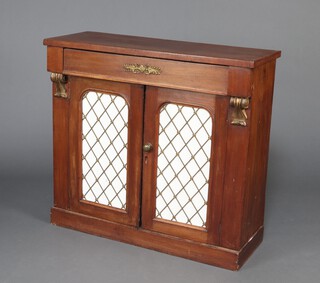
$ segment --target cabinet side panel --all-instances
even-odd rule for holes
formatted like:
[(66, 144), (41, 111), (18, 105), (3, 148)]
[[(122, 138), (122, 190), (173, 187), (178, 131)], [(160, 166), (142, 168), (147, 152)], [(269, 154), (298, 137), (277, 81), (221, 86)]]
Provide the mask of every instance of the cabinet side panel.
[[(69, 205), (69, 176), (68, 163), (69, 149), (68, 151), (69, 144), (68, 140), (69, 122), (69, 100), (61, 98), (55, 97), (53, 99), (53, 134), (54, 170), (54, 206), (61, 208), (67, 208)], [(55, 87), (53, 87), (53, 91), (55, 94)]]
[(242, 234), (241, 232), (242, 237), (241, 241), (244, 245), (250, 238), (263, 224), (265, 200), (265, 193), (267, 170), (269, 143), (272, 105), (275, 71), (275, 61), (261, 66), (254, 70), (254, 89), (251, 101), (251, 125), (247, 169), (247, 175), (246, 188), (244, 200), (244, 208)]

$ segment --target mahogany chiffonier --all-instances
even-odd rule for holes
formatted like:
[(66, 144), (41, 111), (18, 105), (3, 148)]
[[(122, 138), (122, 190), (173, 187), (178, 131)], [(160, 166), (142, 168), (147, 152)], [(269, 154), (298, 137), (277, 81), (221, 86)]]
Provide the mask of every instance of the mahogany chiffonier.
[(175, 41), (91, 32), (84, 32), (45, 39), (44, 43), (47, 47), (47, 66), (53, 85), (54, 193), (54, 205), (51, 211), (51, 223), (201, 262), (233, 270), (238, 270), (263, 239), (265, 192), (271, 113), (276, 61), (281, 53), (277, 51)]

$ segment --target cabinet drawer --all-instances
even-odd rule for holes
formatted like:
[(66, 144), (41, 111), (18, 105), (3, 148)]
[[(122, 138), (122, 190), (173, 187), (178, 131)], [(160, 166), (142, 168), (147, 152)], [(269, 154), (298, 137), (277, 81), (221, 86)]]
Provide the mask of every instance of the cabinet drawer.
[(64, 49), (64, 74), (111, 80), (116, 81), (151, 85), (171, 88), (188, 90), (213, 94), (227, 94), (228, 88), (228, 68), (209, 64), (190, 63), (179, 61), (156, 59), (144, 57), (130, 56), (68, 49)]

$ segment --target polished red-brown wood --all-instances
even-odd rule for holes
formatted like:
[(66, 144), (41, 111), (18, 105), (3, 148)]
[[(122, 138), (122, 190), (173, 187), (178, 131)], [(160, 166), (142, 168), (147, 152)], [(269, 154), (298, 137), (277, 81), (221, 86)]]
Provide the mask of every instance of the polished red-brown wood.
[(49, 38), (44, 40), (44, 45), (83, 50), (87, 50), (110, 53), (149, 57), (192, 62), (231, 66), (244, 67), (253, 68), (257, 66), (280, 57), (280, 51), (238, 47), (200, 43), (189, 42), (151, 38), (124, 35), (93, 32), (88, 31), (74, 34)]
[[(69, 138), (68, 134), (69, 130), (69, 100), (57, 97), (53, 97), (53, 160), (54, 201), (54, 206), (57, 207), (67, 209), (69, 208), (69, 193), (70, 195), (69, 186), (69, 169), (68, 165), (69, 161)], [(56, 93), (56, 88), (53, 84), (52, 93)]]
[[(261, 242), (263, 237), (265, 194), (273, 92), (276, 60), (280, 55), (280, 51), (233, 47), (109, 34), (86, 32), (46, 39), (48, 71), (65, 74), (67, 78), (66, 89), (68, 98), (53, 97), (54, 163), (54, 204), (51, 217), (52, 223), (86, 232), (233, 270), (239, 269)], [(158, 149), (159, 108), (167, 102), (205, 108), (213, 118), (213, 127), (207, 216), (205, 228), (155, 218), (157, 151), (146, 153), (142, 151), (143, 143), (152, 142), (154, 149)], [(127, 101), (129, 108), (128, 171), (127, 210), (122, 210), (82, 200), (81, 135), (82, 131), (81, 104), (82, 95), (89, 90), (120, 95)], [(231, 97), (250, 98), (249, 108), (245, 110), (247, 116), (246, 126), (232, 125), (235, 108), (229, 105)], [(159, 75), (136, 74), (124, 71), (123, 64), (142, 64), (161, 67), (164, 72)], [(57, 93), (54, 85), (52, 93)]]
[(64, 64), (63, 63), (64, 49), (60, 47), (47, 46), (47, 70), (51, 72), (63, 73)]
[[(215, 94), (227, 94), (228, 86), (228, 79), (229, 69), (225, 67), (205, 64), (201, 64), (157, 59), (134, 56), (129, 56), (77, 50), (66, 49), (64, 52), (64, 74), (78, 76), (82, 76), (108, 80), (143, 84), (148, 85), (154, 85), (164, 87), (171, 87), (175, 89), (182, 89)], [(124, 69), (124, 64), (142, 64), (157, 67), (161, 69), (161, 75), (143, 75), (129, 72)]]
[(252, 94), (251, 106), (251, 123), (248, 150), (248, 163), (246, 175), (246, 190), (244, 195), (242, 228), (241, 235), (241, 243), (243, 244), (263, 225), (264, 219), (265, 195), (267, 172), (270, 132), (273, 95), (275, 75), (275, 60), (259, 67), (254, 70), (253, 77), (255, 87)]
[(154, 232), (143, 229), (136, 229), (132, 226), (119, 224), (83, 214), (57, 208), (52, 208), (51, 213), (51, 220), (53, 224), (108, 238), (162, 252), (172, 255), (178, 256), (204, 263), (232, 270), (238, 270), (244, 263), (261, 242), (263, 237), (263, 228), (259, 229), (253, 237), (244, 245), (242, 249), (238, 251), (224, 248), (218, 246), (205, 244), (194, 241), (187, 240), (179, 237), (174, 237), (161, 233)]

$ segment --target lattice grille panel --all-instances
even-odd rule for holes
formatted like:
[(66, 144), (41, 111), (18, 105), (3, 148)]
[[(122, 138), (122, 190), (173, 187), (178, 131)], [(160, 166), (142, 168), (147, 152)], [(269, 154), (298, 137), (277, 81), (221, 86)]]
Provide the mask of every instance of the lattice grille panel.
[(208, 185), (210, 165), (211, 142), (212, 130), (212, 119), (208, 111), (200, 108), (183, 106), (174, 104), (165, 104), (160, 112), (157, 181), (156, 210), (156, 217), (164, 219), (202, 227), (206, 227), (207, 202), (208, 198)]
[(84, 200), (126, 210), (127, 156), (128, 124), (128, 107), (125, 100), (119, 96), (90, 91), (84, 95), (82, 102), (82, 191)]

